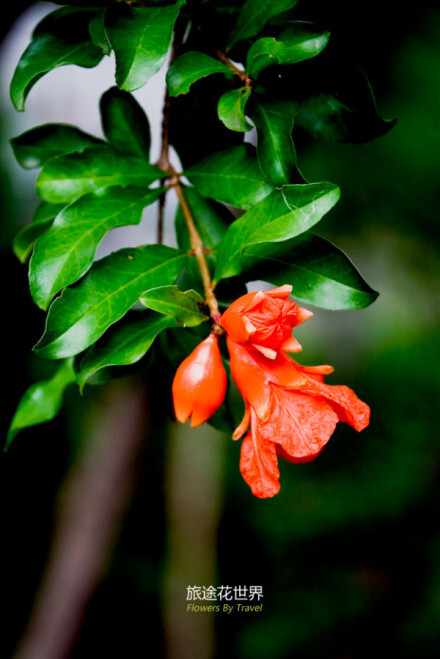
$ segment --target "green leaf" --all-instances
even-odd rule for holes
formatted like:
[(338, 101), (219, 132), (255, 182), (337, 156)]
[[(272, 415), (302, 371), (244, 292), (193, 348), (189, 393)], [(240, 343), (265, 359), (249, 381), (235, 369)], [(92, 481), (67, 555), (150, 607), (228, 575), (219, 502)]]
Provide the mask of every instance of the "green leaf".
[(239, 132), (243, 132), (251, 130), (253, 126), (245, 119), (245, 107), (251, 93), (250, 89), (241, 88), (226, 92), (220, 97), (218, 105), (218, 116), (228, 129)]
[(318, 222), (326, 212), (332, 208), (339, 199), (340, 192), (338, 187), (331, 183), (323, 182), (306, 185), (287, 185), (275, 190), (268, 196), (232, 224), (226, 233), (219, 247), (217, 258), (217, 266), (215, 276), (216, 280), (232, 276), (240, 273), (243, 267), (242, 260), (242, 252), (252, 244), (285, 241), (306, 231)]
[(158, 72), (165, 60), (171, 42), (174, 23), (177, 18), (184, 0), (179, 0), (172, 4), (153, 7), (132, 7), (125, 5), (121, 5), (113, 10), (108, 10), (106, 26), (109, 40), (115, 52), (116, 62), (116, 80), (118, 87), (127, 91), (132, 91), (141, 87), (149, 80), (151, 76)]
[(163, 172), (154, 166), (139, 158), (127, 156), (123, 157), (115, 150), (108, 146), (88, 148), (79, 153), (66, 154), (51, 158), (45, 163), (37, 181), (37, 192), (43, 200), (53, 203), (70, 202), (85, 194), (103, 189), (111, 186), (126, 185), (145, 187), (162, 176)]
[(148, 120), (143, 110), (131, 94), (114, 87), (103, 94), (100, 103), (100, 107), (103, 131), (109, 143), (122, 153), (142, 158), (149, 159), (150, 145), (151, 140)]
[(105, 26), (106, 9), (102, 9), (95, 14), (91, 16), (89, 23), (89, 32), (92, 43), (101, 48), (104, 55), (110, 55), (111, 51), (111, 46), (109, 42)]
[(26, 97), (33, 86), (44, 74), (58, 67), (71, 64), (87, 68), (95, 67), (103, 57), (103, 50), (91, 42), (88, 27), (91, 14), (89, 10), (80, 10), (69, 8), (57, 10), (44, 18), (37, 26), (34, 31), (32, 41), (23, 53), (17, 66), (11, 84), (10, 92), (12, 101), (17, 110), (24, 110)]
[(251, 76), (256, 77), (266, 68), (274, 64), (294, 64), (317, 56), (328, 44), (330, 33), (326, 31), (322, 31), (311, 24), (303, 22), (293, 22), (284, 29), (276, 39), (272, 37), (264, 37), (256, 41), (248, 52), (246, 69)]
[(117, 327), (88, 350), (80, 362), (77, 377), (77, 381), (82, 391), (86, 383), (93, 374), (106, 367), (131, 365), (139, 361), (148, 351), (159, 333), (170, 327), (175, 327), (175, 321), (171, 318), (165, 317), (155, 313), (144, 314), (136, 311), (137, 319)]
[(347, 63), (346, 59), (336, 56), (334, 52), (329, 50), (324, 52), (321, 57), (304, 62), (301, 67), (293, 65), (269, 68), (261, 74), (259, 90), (270, 98), (290, 100), (295, 103), (295, 123), (313, 136), (333, 140), (356, 143), (369, 141), (386, 133), (394, 126), (395, 121), (386, 121), (379, 115), (371, 85), (361, 70)]
[(61, 407), (64, 391), (69, 384), (75, 382), (75, 374), (72, 365), (72, 360), (66, 360), (58, 369), (51, 379), (31, 385), (24, 394), (19, 402), (17, 409), (11, 422), (6, 441), (5, 451), (7, 451), (14, 438), (22, 429), (48, 421), (56, 417)]
[(267, 180), (274, 186), (278, 186), (304, 180), (298, 169), (296, 153), (292, 137), (294, 105), (290, 101), (268, 100), (256, 97), (250, 116), (255, 125), (257, 132), (257, 150), (258, 160), (262, 171)]
[(93, 147), (97, 145), (102, 145), (103, 141), (78, 129), (73, 126), (65, 124), (46, 124), (27, 131), (12, 139), (11, 143), (14, 154), (18, 162), (23, 168), (30, 169), (41, 167), (47, 160), (53, 156), (82, 150), (88, 147)]
[(37, 240), (30, 263), (29, 277), (31, 294), (36, 304), (45, 311), (53, 297), (66, 286), (78, 280), (91, 267), (97, 247), (107, 231), (118, 226), (138, 224), (141, 220), (143, 209), (157, 200), (163, 191), (163, 187), (152, 190), (137, 188), (127, 188), (113, 187), (106, 190), (85, 195), (63, 209), (56, 218), (50, 230)]
[(233, 77), (232, 71), (223, 63), (201, 52), (189, 51), (177, 57), (168, 70), (166, 78), (167, 85), (170, 96), (175, 97), (181, 94), (187, 94), (192, 84), (204, 77), (221, 72), (229, 78)]
[(173, 284), (186, 261), (188, 255), (178, 250), (162, 245), (147, 245), (142, 247), (122, 249), (94, 263), (89, 273), (77, 284), (64, 290), (63, 294), (54, 301), (49, 311), (44, 335), (34, 349), (39, 355), (47, 358), (56, 359), (75, 355), (92, 345), (109, 327), (123, 316), (145, 291), (159, 286)]
[[(204, 246), (208, 249), (213, 249), (217, 247), (231, 222), (234, 219), (231, 213), (223, 206), (215, 202), (207, 200), (200, 196), (195, 189), (187, 186), (183, 186), (184, 193), (191, 210), (196, 226), (200, 234)], [(183, 215), (178, 205), (175, 221), (175, 227), (178, 247), (182, 249), (191, 250), (191, 245), (189, 235)]]
[(323, 238), (310, 234), (306, 234), (283, 243), (253, 245), (246, 249), (243, 260), (248, 269), (247, 276), (268, 281), (277, 286), (292, 283), (294, 297), (306, 303), (326, 309), (335, 310), (359, 309), (368, 306), (377, 298), (378, 293), (370, 288), (346, 255), (331, 243)]
[(199, 325), (200, 323), (209, 319), (207, 315), (200, 310), (204, 303), (202, 296), (194, 290), (190, 290), (183, 292), (176, 286), (162, 286), (151, 290), (140, 297), (140, 302), (147, 307), (162, 314), (169, 316), (175, 320), (177, 324), (186, 327), (191, 327)]
[(22, 228), (13, 239), (13, 250), (18, 259), (23, 263), (25, 263), (32, 251), (34, 244), (38, 237), (45, 233), (49, 228), (60, 211), (64, 208), (64, 204), (48, 204), (45, 202), (40, 202), (35, 212), (32, 223)]
[(200, 162), (184, 171), (188, 178), (203, 196), (215, 199), (242, 209), (247, 209), (268, 195), (273, 189), (264, 179), (255, 154), (255, 148), (250, 145), (246, 144), (221, 151), (208, 156)]
[(238, 41), (254, 36), (260, 32), (268, 20), (274, 16), (293, 8), (298, 2), (298, 0), (246, 0), (241, 10), (236, 24), (231, 34), (228, 48), (231, 48)]

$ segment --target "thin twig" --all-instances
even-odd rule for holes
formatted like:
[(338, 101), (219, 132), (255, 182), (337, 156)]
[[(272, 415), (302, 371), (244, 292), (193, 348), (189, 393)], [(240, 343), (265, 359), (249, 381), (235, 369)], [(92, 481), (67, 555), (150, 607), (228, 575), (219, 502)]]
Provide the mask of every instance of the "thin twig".
[(205, 301), (209, 308), (211, 316), (214, 321), (213, 332), (219, 335), (224, 333), (223, 329), (219, 324), (221, 315), (219, 309), (218, 302), (214, 293), (214, 286), (210, 274), (206, 258), (206, 250), (197, 227), (178, 176), (174, 176), (170, 181), (170, 185), (175, 189), (188, 231), (193, 254), (196, 258), (204, 286), (205, 297)]
[[(161, 147), (160, 154), (157, 166), (164, 171), (169, 172), (171, 168), (169, 157), (169, 124), (171, 105), (171, 99), (166, 87), (162, 116), (161, 137)], [(157, 233), (157, 242), (162, 245), (163, 239), (164, 212), (166, 197), (167, 190), (165, 190), (159, 199)], [(180, 39), (175, 31), (174, 33), (169, 63), (170, 66), (176, 57), (180, 46)], [(167, 177), (163, 177), (160, 182), (161, 186), (165, 184)]]
[(217, 50), (216, 52), (217, 56), (221, 62), (225, 64), (229, 69), (245, 83), (245, 89), (252, 89), (252, 78), (243, 70), (237, 67), (227, 56), (223, 51)]

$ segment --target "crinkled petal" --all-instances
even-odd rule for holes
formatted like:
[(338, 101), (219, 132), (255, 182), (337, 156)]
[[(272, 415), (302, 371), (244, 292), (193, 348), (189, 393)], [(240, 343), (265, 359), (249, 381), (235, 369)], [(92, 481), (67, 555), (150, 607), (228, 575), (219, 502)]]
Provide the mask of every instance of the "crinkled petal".
[(338, 414), (339, 420), (347, 423), (359, 432), (369, 425), (370, 417), (370, 407), (358, 398), (354, 392), (348, 387), (344, 385), (329, 385), (318, 383), (314, 383), (314, 390), (318, 389), (319, 393), (327, 399)]
[(257, 440), (251, 432), (243, 440), (241, 451), (240, 466), (240, 470), (244, 479), (251, 488), (253, 494), (260, 498), (269, 498), (278, 493), (280, 488), (279, 478), (278, 462), (274, 443), (263, 439)]
[(271, 385), (272, 400), (271, 415), (266, 422), (258, 424), (258, 433), (265, 439), (279, 444), (290, 457), (292, 462), (299, 462), (311, 460), (319, 454), (333, 433), (338, 420), (338, 416), (332, 407), (324, 398), (312, 396), (299, 392), (285, 389)]

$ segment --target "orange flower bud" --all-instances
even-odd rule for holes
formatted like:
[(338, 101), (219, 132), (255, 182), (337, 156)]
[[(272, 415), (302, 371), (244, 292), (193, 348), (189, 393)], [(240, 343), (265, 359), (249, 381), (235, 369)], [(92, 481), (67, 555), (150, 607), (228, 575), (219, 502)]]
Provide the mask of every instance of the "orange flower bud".
[(246, 294), (237, 299), (223, 314), (220, 323), (231, 339), (240, 344), (248, 343), (253, 345), (269, 358), (275, 358), (274, 352), (280, 349), (296, 351), (302, 349), (291, 337), (292, 329), (309, 318), (313, 313), (299, 307), (292, 300), (288, 300), (292, 290), (290, 284), (267, 291), (260, 291)]
[(172, 387), (175, 415), (180, 422), (185, 423), (191, 416), (191, 426), (196, 427), (202, 424), (210, 418), (222, 403), (226, 392), (227, 378), (221, 359), (220, 351), (218, 345), (218, 337), (214, 334), (210, 334), (210, 336), (197, 346), (193, 352), (182, 362), (177, 370)]

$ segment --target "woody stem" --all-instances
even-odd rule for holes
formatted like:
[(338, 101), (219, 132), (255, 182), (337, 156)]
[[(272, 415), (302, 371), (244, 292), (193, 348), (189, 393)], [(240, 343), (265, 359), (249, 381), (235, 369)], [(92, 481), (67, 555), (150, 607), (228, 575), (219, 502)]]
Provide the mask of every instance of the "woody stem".
[(250, 76), (243, 70), (237, 67), (227, 56), (223, 51), (217, 50), (216, 53), (219, 60), (223, 63), (238, 77), (245, 83), (245, 89), (252, 89), (252, 80)]
[(179, 180), (177, 176), (170, 179), (170, 185), (175, 189), (188, 231), (192, 249), (197, 261), (203, 283), (205, 295), (205, 301), (209, 308), (211, 316), (214, 321), (213, 333), (217, 334), (222, 334), (223, 330), (219, 324), (221, 314), (219, 310), (218, 302), (214, 293), (214, 289), (205, 254), (205, 249), (199, 232), (197, 228), (190, 208)]

